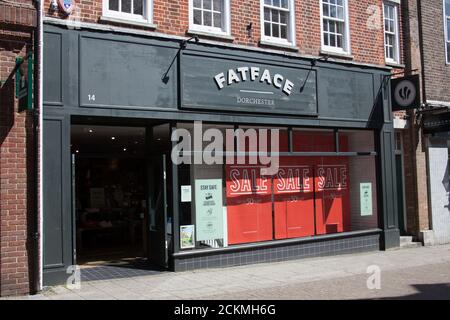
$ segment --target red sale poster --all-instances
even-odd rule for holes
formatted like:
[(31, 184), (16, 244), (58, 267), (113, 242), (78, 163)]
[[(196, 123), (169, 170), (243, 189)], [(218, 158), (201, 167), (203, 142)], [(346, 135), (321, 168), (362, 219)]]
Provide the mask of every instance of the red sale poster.
[(315, 164), (315, 174), (316, 218), (316, 234), (327, 234), (348, 231), (349, 227), (350, 212), (349, 189), (348, 160), (344, 157), (331, 157), (329, 158), (322, 158), (322, 164)]
[[(331, 156), (306, 156), (290, 157), (286, 156), (280, 158), (278, 173), (273, 176), (261, 176), (262, 165), (226, 165), (228, 244), (235, 244), (264, 241), (275, 239), (295, 238), (348, 231), (350, 224), (349, 162), (347, 157)], [(293, 134), (294, 151), (301, 152), (336, 152), (334, 132), (310, 131), (298, 131)], [(345, 152), (349, 149), (346, 136), (340, 136), (340, 152)], [(279, 150), (286, 151), (288, 145), (282, 144)], [(282, 131), (281, 137), (287, 138)]]
[(282, 159), (280, 168), (273, 181), (274, 185), (274, 204), (275, 238), (280, 239), (302, 237), (314, 235), (314, 190), (313, 167), (310, 163), (309, 158), (286, 158)]
[(261, 170), (262, 166), (254, 165), (226, 165), (226, 171), (227, 181), (226, 185), (227, 203), (228, 243), (234, 244), (273, 240), (272, 212), (271, 177), (261, 176)]
[[(314, 179), (316, 230), (316, 234), (327, 234), (348, 231), (350, 222), (349, 176), (348, 157), (332, 157), (324, 156), (322, 157), (307, 157), (304, 162), (308, 161), (313, 165), (314, 173)], [(326, 152), (335, 152), (335, 138), (332, 132), (297, 131), (294, 135), (294, 149), (301, 151)], [(348, 150), (348, 142), (346, 136), (340, 136), (339, 141), (340, 151), (344, 152)]]

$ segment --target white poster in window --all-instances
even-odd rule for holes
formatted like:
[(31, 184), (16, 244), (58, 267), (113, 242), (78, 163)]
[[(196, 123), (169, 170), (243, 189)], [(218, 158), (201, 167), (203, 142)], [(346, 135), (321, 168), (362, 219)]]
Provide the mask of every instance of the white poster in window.
[(181, 202), (191, 202), (191, 186), (189, 185), (185, 185), (181, 186)]
[(222, 179), (200, 179), (195, 181), (195, 201), (196, 223), (196, 241), (203, 241), (219, 239), (223, 239), (223, 219), (222, 196)]
[(360, 198), (361, 216), (370, 216), (373, 214), (372, 203), (372, 183), (360, 183)]
[(195, 240), (194, 225), (184, 225), (180, 226), (180, 247), (181, 249), (194, 248), (195, 246)]

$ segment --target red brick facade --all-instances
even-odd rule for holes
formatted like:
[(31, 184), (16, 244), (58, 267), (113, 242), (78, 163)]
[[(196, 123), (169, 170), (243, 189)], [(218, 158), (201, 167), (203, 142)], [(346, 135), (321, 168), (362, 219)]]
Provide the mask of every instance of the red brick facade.
[[(385, 65), (384, 52), (383, 13), (381, 0), (361, 0), (357, 1), (349, 1), (350, 37), (352, 61), (380, 65)], [(296, 45), (301, 54), (319, 56), (321, 48), (320, 11), (319, 0), (295, 0), (295, 11)], [(261, 30), (260, 21), (260, 0), (247, 0), (239, 1), (231, 0), (231, 35), (233, 40), (218, 40), (230, 43), (255, 47), (260, 45)], [(153, 14), (153, 23), (156, 28), (117, 24), (119, 26), (148, 30), (169, 35), (186, 36), (189, 28), (189, 0), (153, 0), (154, 7)], [(83, 22), (113, 24), (101, 21), (102, 11), (102, 0), (77, 0), (78, 9), (69, 19), (77, 17)], [(54, 12), (50, 9), (52, 0), (45, 0), (44, 7), (47, 16), (64, 18), (59, 11)], [(252, 22), (252, 33), (247, 32), (247, 26)]]
[[(0, 1), (0, 201), (0, 295), (18, 295), (30, 292), (31, 268), (33, 257), (29, 250), (31, 217), (33, 210), (33, 172), (34, 150), (32, 114), (24, 112), (19, 113), (14, 93), (14, 69), (16, 56), (24, 57), (31, 48), (33, 32), (36, 20), (35, 13), (31, 0), (13, 0), (6, 2)], [(381, 0), (349, 0), (349, 13), (351, 57), (339, 58), (358, 63), (366, 63), (381, 66), (385, 66), (384, 48), (383, 13)], [(75, 0), (77, 9), (70, 19), (78, 17), (81, 22), (112, 24), (123, 27), (157, 32), (169, 35), (186, 37), (189, 27), (189, 0), (153, 0), (153, 23), (156, 27), (146, 27), (99, 21), (102, 14), (102, 0)], [(228, 43), (253, 47), (260, 47), (261, 30), (260, 19), (260, 0), (231, 0), (231, 35), (233, 39), (213, 39)], [(295, 17), (296, 45), (300, 54), (317, 56), (321, 55), (320, 3), (316, 0), (295, 0)], [(51, 0), (44, 0), (44, 14), (48, 17), (67, 19), (58, 11), (54, 13), (51, 9)], [(252, 33), (247, 32), (247, 26), (252, 22)], [(281, 52), (289, 49), (273, 47)]]
[(32, 49), (32, 40), (34, 27), (36, 23), (36, 14), (31, 0), (16, 0), (12, 2), (0, 2), (0, 292), (0, 296), (26, 294), (30, 292), (30, 258), (28, 250), (30, 241), (28, 228), (30, 221), (29, 215), (33, 210), (32, 200), (34, 191), (33, 170), (30, 170), (34, 160), (33, 135), (32, 117), (29, 113), (23, 112), (19, 113), (15, 93), (15, 63), (16, 57), (25, 57), (28, 51)]

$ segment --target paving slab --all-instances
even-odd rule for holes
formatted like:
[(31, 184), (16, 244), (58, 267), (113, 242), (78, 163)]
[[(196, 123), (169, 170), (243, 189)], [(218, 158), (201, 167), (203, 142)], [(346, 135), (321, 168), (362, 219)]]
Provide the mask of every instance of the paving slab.
[[(35, 296), (17, 297), (17, 299), (135, 299), (253, 299), (374, 299), (397, 298), (415, 299), (437, 297), (441, 299), (450, 298), (450, 245), (437, 246), (341, 255), (342, 256), (318, 257), (287, 261), (226, 268), (199, 270), (176, 273), (168, 272), (130, 277), (81, 282), (81, 289), (69, 289), (63, 286), (52, 287)], [(367, 286), (368, 273), (367, 268), (374, 265), (380, 267), (381, 283), (381, 290), (370, 290)]]

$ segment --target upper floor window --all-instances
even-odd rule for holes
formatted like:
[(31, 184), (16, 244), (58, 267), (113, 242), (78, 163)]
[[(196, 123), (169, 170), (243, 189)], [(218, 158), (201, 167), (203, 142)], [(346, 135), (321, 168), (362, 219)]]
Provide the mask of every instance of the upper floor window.
[(189, 0), (190, 10), (189, 21), (190, 19), (190, 30), (226, 35), (230, 35), (230, 0)]
[(103, 15), (107, 17), (143, 22), (152, 23), (152, 0), (103, 0)]
[(261, 0), (261, 12), (262, 40), (283, 44), (295, 45), (294, 9), (294, 0)]
[(399, 34), (398, 11), (398, 7), (395, 3), (389, 2), (384, 2), (383, 6), (384, 10), (384, 30), (385, 58), (387, 62), (399, 63)]
[(450, 63), (450, 0), (444, 0), (444, 11), (445, 33), (446, 57), (446, 61), (449, 65)]
[(348, 11), (348, 4), (347, 0), (321, 0), (321, 11), (322, 19), (321, 17), (322, 31), (322, 46), (324, 50), (340, 53), (349, 53), (350, 51)]

